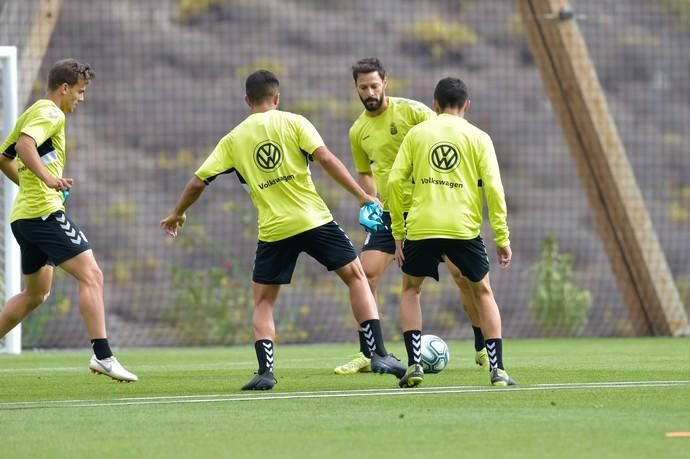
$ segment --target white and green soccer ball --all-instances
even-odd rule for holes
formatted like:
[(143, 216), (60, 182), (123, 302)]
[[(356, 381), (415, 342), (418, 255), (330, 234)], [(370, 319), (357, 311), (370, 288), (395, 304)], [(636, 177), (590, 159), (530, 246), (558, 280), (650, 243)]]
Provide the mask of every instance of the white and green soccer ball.
[(444, 340), (435, 335), (427, 334), (421, 336), (421, 363), (425, 373), (438, 373), (441, 371), (448, 365), (450, 357), (448, 347)]

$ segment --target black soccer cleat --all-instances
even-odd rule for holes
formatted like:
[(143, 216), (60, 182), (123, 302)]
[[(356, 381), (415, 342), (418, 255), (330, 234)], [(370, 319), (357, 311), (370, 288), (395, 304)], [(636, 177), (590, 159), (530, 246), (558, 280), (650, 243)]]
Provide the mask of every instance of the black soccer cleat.
[(392, 354), (388, 354), (383, 357), (373, 352), (371, 359), (371, 370), (375, 373), (386, 373), (395, 375), (398, 379), (402, 378), (407, 370), (406, 366)]
[(255, 373), (255, 376), (246, 384), (240, 389), (244, 390), (271, 390), (277, 382), (271, 370), (267, 370), (262, 373)]

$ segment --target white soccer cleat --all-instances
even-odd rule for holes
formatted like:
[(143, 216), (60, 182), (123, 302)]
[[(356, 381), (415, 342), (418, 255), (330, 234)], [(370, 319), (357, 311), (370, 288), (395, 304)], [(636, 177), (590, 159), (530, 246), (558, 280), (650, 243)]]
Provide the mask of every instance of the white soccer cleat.
[(108, 376), (117, 381), (122, 382), (133, 382), (138, 381), (138, 377), (124, 368), (114, 356), (112, 356), (102, 360), (97, 359), (95, 355), (92, 355), (89, 365), (90, 370), (94, 373)]

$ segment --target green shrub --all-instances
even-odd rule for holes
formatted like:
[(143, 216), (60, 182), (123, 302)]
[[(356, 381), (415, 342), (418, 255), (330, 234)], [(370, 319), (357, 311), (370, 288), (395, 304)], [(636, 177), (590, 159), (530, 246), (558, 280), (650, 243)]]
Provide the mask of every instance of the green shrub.
[(246, 284), (246, 278), (239, 280), (226, 269), (217, 266), (206, 269), (193, 269), (177, 266), (171, 268), (173, 283), (173, 301), (168, 318), (183, 344), (208, 345), (249, 343), (253, 341), (251, 319), (253, 307), (250, 290)]
[(478, 42), (478, 37), (474, 30), (468, 25), (458, 22), (448, 22), (438, 19), (430, 19), (417, 22), (407, 30), (407, 34), (420, 45), (423, 50), (430, 56), (433, 61), (437, 61), (445, 58), (462, 56), (465, 47)]
[(660, 8), (667, 14), (673, 18), (680, 27), (681, 30), (687, 31), (690, 27), (690, 0), (659, 0)]
[(572, 255), (559, 253), (556, 237), (550, 234), (543, 241), (542, 259), (532, 269), (530, 279), (530, 290), (532, 297), (528, 307), (541, 331), (546, 336), (579, 334), (583, 329), (586, 323), (587, 313), (593, 301), (590, 292), (575, 285), (571, 282), (572, 272)]

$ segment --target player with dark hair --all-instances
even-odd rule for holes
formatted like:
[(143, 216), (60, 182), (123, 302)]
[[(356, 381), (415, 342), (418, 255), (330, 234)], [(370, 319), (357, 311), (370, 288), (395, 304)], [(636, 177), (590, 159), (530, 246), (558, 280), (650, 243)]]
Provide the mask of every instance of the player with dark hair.
[[(403, 141), (389, 176), (388, 187), (396, 261), (404, 273), (401, 300), (401, 324), (408, 357), (408, 369), (399, 383), (400, 387), (414, 387), (422, 382), (424, 375), (420, 360), (422, 317), (420, 298), (424, 277), (432, 277), (438, 281), (439, 255), (446, 255), (446, 263), (455, 265), (469, 281), (470, 292), (477, 308), (489, 358), (489, 372), (491, 385), (504, 386), (516, 384), (503, 367), (501, 317), (489, 281), (489, 260), (480, 234), (483, 218), (483, 193), (486, 197), (490, 222), (495, 235), (499, 265), (507, 268), (512, 258), (507, 221), (507, 209), (496, 155), (490, 136), (463, 119), (470, 106), (466, 85), (458, 78), (443, 78), (436, 86), (433, 105), (438, 117), (414, 126)], [(403, 190), (411, 177), (415, 184), (412, 194), (412, 204), (406, 218)]]
[(331, 271), (335, 271), (349, 288), (352, 310), (358, 322), (372, 337), (369, 346), (372, 370), (381, 373), (391, 373), (400, 378), (407, 366), (386, 352), (376, 305), (360, 262), (350, 240), (336, 222), (312, 183), (309, 161), (317, 160), (332, 179), (356, 197), (361, 205), (378, 201), (359, 186), (342, 163), (325, 145), (320, 135), (307, 119), (299, 115), (278, 110), (280, 98), (278, 79), (270, 72), (261, 69), (247, 77), (245, 101), (253, 112), (220, 141), (186, 186), (171, 214), (161, 221), (161, 227), (173, 238), (186, 219), (185, 212), (219, 174), (235, 172), (258, 211), (258, 238), (252, 284), (254, 303), (253, 324), (258, 371), (242, 390), (271, 390), (276, 383), (273, 373), (275, 329), (273, 310), (281, 285), (290, 283), (298, 256), (304, 251)]
[(62, 177), (67, 158), (65, 148), (65, 114), (73, 112), (84, 97), (88, 83), (96, 77), (91, 67), (72, 59), (58, 61), (49, 71), (47, 96), (36, 102), (21, 115), (7, 138), (0, 147), (0, 167), (6, 176), (20, 187), (10, 217), (11, 229), (20, 247), (22, 271), (24, 276), (24, 290), (10, 299), (0, 313), (0, 337), (4, 336), (47, 298), (51, 287), (55, 265), (59, 266), (79, 282), (79, 307), (90, 337), (94, 354), (88, 366), (95, 373), (104, 374), (118, 381), (137, 381), (137, 376), (126, 370), (113, 355), (106, 334), (103, 287), (103, 276), (87, 240), (82, 231), (65, 213), (64, 201), (74, 182), (72, 178)]
[[(375, 58), (363, 58), (352, 67), (352, 74), (358, 95), (365, 109), (353, 124), (349, 134), (354, 164), (358, 174), (358, 182), (369, 195), (379, 194), (384, 210), (382, 218), (388, 229), (367, 234), (360, 257), (371, 288), (375, 292), (382, 274), (394, 260), (395, 246), (390, 229), (389, 196), (387, 189), (388, 175), (402, 141), (411, 127), (436, 116), (434, 112), (422, 103), (409, 99), (387, 96), (385, 91), (388, 82), (385, 70), (380, 60)], [(488, 363), (484, 339), (467, 281), (452, 265), (448, 264), (449, 271), (462, 292), (460, 299), (471, 321), (474, 334), (475, 363), (487, 369)], [(335, 368), (336, 374), (352, 374), (369, 371), (369, 355), (365, 333), (359, 329), (360, 352), (352, 356), (351, 360)], [(405, 212), (410, 207), (412, 182), (402, 188)]]

